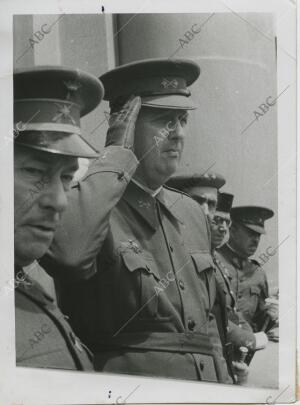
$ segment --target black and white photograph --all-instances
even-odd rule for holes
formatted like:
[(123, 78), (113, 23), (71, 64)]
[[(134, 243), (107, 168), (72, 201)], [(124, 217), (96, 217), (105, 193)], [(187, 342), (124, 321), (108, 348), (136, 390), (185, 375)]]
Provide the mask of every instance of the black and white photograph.
[(7, 110), (0, 146), (2, 173), (6, 173), (6, 192), (1, 194), (0, 206), (4, 272), (1, 276), (0, 294), (6, 330), (0, 355), (10, 366), (3, 388), (3, 403), (50, 404), (250, 402), (271, 403), (296, 401), (296, 343), (296, 4), (292, 1), (264, 1), (259, 4), (239, 1), (178, 5), (168, 2), (124, 4), (51, 2), (43, 5), (28, 1), (27, 7), (17, 1), (4, 28), (10, 26), (11, 43), (3, 36), (10, 63), (1, 65), (4, 86), (1, 103)]

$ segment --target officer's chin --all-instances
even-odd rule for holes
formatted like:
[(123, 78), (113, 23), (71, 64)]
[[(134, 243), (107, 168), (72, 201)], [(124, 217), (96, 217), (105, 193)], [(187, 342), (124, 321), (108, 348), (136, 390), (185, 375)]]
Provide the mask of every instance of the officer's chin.
[(15, 246), (15, 261), (17, 265), (24, 267), (29, 265), (36, 260), (37, 260), (44, 256), (48, 250), (51, 243), (51, 241), (48, 242), (50, 243), (34, 242), (30, 243), (30, 242), (26, 243), (26, 246), (23, 242), (23, 246)]
[(257, 246), (252, 246), (254, 247), (250, 247), (248, 250), (248, 255), (250, 256), (254, 255), (257, 249)]
[(223, 235), (221, 236), (216, 236), (212, 238), (212, 244), (216, 247), (220, 247), (223, 243), (224, 237)]

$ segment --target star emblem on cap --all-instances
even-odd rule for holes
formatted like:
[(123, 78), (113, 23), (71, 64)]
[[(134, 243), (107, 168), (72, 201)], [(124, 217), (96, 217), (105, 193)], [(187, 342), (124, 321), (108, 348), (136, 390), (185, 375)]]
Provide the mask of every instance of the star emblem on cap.
[(71, 96), (71, 92), (76, 92), (81, 86), (81, 84), (79, 82), (75, 81), (65, 81), (63, 82), (66, 87), (68, 91), (66, 98), (68, 100), (69, 100)]
[(58, 110), (58, 112), (52, 119), (52, 121), (57, 122), (57, 121), (61, 122), (61, 120), (68, 120), (74, 125), (76, 125), (76, 123), (71, 114), (71, 111), (72, 105), (70, 105), (55, 103), (56, 106)]
[(204, 173), (203, 176), (204, 178), (211, 179), (216, 179), (216, 175), (213, 173)]

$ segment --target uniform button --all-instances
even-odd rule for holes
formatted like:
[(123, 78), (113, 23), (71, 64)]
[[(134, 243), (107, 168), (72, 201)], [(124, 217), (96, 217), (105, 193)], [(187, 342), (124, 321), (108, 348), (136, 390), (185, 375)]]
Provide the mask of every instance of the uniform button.
[(174, 250), (172, 245), (169, 245), (170, 251), (173, 252)]
[(231, 290), (230, 289), (230, 294), (233, 295), (233, 291)]
[(182, 290), (186, 289), (185, 288), (184, 282), (181, 280), (179, 280), (179, 285)]
[(188, 329), (192, 331), (193, 331), (196, 325), (195, 321), (193, 319), (189, 319), (188, 322)]
[(204, 369), (204, 362), (202, 361), (199, 362), (200, 370), (203, 371)]
[(125, 175), (124, 171), (120, 171), (122, 172), (118, 173), (118, 179), (121, 180), (123, 179)]

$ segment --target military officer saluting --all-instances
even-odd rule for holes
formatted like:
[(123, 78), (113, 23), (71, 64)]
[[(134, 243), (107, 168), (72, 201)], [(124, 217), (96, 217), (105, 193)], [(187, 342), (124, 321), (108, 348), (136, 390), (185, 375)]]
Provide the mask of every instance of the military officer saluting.
[[(83, 278), (93, 275), (87, 282), (69, 283), (65, 280), (61, 285), (61, 302), (80, 336), (94, 351), (96, 369), (111, 372), (224, 382), (230, 381), (224, 357), (214, 350), (209, 334), (209, 325), (213, 317), (210, 312), (217, 294), (212, 259), (210, 252), (209, 227), (205, 213), (194, 200), (181, 193), (167, 188), (163, 185), (177, 170), (183, 150), (188, 111), (195, 108), (190, 96), (189, 86), (198, 78), (200, 71), (198, 65), (191, 61), (162, 59), (141, 61), (121, 66), (106, 73), (100, 78), (104, 85), (106, 98), (110, 103), (112, 122), (118, 112), (124, 115), (123, 106), (131, 95), (141, 95), (142, 107), (135, 123), (135, 131), (127, 133), (127, 145), (131, 147), (139, 161), (139, 165), (123, 196), (115, 206), (111, 207), (109, 226), (103, 229), (99, 215), (97, 172), (89, 173), (72, 191), (72, 209), (67, 211), (63, 218), (63, 231), (56, 233), (46, 265), (49, 270), (60, 269), (61, 278), (81, 273)], [(86, 219), (79, 232), (74, 219), (82, 216)]]
[(267, 278), (264, 269), (260, 266), (258, 262), (250, 258), (256, 251), (258, 247), (261, 235), (266, 233), (264, 225), (265, 221), (274, 215), (273, 211), (267, 208), (256, 206), (241, 206), (232, 208), (230, 214), (231, 214), (232, 224), (230, 228), (230, 234), (229, 241), (218, 249), (216, 255), (221, 264), (220, 268), (226, 278), (230, 282), (231, 292), (234, 297), (236, 302), (237, 318), (231, 318), (237, 323), (248, 324), (259, 339), (258, 345), (266, 344), (267, 340), (263, 333), (257, 335), (257, 332), (265, 332), (275, 325), (277, 321), (278, 315), (274, 308), (268, 308), (265, 303), (265, 299), (269, 296)]
[[(18, 366), (60, 368), (72, 370), (94, 370), (91, 353), (80, 341), (73, 331), (65, 316), (54, 303), (53, 299), (30, 276), (31, 269), (43, 270), (34, 261), (41, 258), (49, 248), (55, 232), (59, 228), (61, 217), (68, 207), (68, 195), (73, 177), (78, 167), (78, 157), (96, 158), (100, 155), (81, 137), (80, 117), (90, 113), (100, 102), (104, 93), (103, 87), (97, 78), (89, 74), (78, 70), (60, 67), (38, 67), (16, 71), (14, 75), (14, 119), (15, 125), (14, 148), (14, 226), (15, 265), (16, 279), (15, 302), (16, 346), (16, 362)], [(127, 165), (134, 169), (135, 156), (129, 151), (119, 150), (119, 147), (113, 146), (114, 159), (105, 161), (97, 166), (103, 194), (102, 201), (104, 207), (115, 202), (116, 195), (125, 189), (124, 181), (118, 180)], [(126, 131), (116, 125), (111, 130), (111, 137), (117, 132), (119, 137)], [(105, 224), (106, 208), (102, 208), (102, 223)], [(30, 265), (29, 274), (22, 269)], [(124, 157), (118, 161), (118, 154)]]

